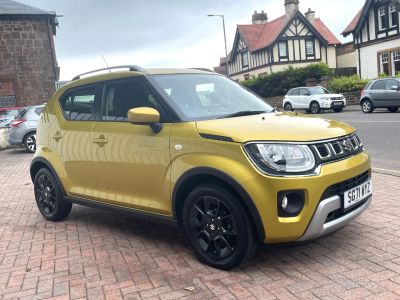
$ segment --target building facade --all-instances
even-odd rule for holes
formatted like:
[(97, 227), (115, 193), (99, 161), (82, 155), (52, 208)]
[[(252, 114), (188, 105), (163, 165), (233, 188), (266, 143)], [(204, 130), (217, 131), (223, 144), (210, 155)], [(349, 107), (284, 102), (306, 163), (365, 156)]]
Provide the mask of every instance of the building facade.
[(357, 57), (357, 67), (359, 75), (363, 78), (368, 79), (372, 79), (376, 78), (381, 74), (392, 76), (400, 75), (400, 39), (399, 14), (394, 3), (389, 0), (367, 0), (364, 6), (342, 33), (345, 37), (352, 34)]
[(230, 77), (236, 80), (244, 80), (262, 74), (266, 74), (279, 71), (286, 69), (290, 66), (297, 67), (302, 67), (312, 63), (316, 63), (321, 62), (326, 63), (332, 68), (336, 68), (336, 47), (340, 42), (324, 23), (320, 19), (315, 17), (315, 12), (310, 9), (303, 15), (299, 10), (299, 0), (285, 0), (285, 15), (271, 21), (268, 20), (267, 14), (263, 11), (260, 13), (254, 12), (251, 25), (238, 25), (234, 42), (233, 48), (227, 58), (221, 60), (221, 66), (225, 66)]
[(0, 107), (13, 106), (27, 106), (46, 102), (55, 90), (55, 83), (58, 79), (59, 74), (59, 70), (56, 57), (53, 38), (56, 34), (57, 18), (55, 12), (48, 12), (13, 1), (9, 0), (0, 0)]

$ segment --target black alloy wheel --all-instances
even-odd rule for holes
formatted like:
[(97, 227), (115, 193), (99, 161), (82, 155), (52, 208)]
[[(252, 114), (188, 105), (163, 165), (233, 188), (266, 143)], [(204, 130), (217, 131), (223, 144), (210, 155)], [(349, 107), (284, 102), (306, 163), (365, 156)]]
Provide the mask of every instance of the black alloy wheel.
[(251, 257), (256, 249), (255, 244), (254, 231), (248, 217), (236, 198), (228, 190), (216, 185), (209, 184), (197, 187), (188, 197), (184, 207), (183, 223), (193, 249), (199, 259), (203, 262), (213, 267), (227, 270), (235, 267)]
[(71, 212), (72, 204), (65, 201), (62, 194), (61, 190), (56, 181), (53, 175), (49, 170), (45, 169), (41, 169), (35, 176), (34, 185), (34, 191), (37, 205), (41, 213), (45, 219), (52, 221), (59, 221), (65, 218)]
[(35, 153), (36, 149), (36, 134), (37, 133), (33, 132), (31, 133), (30, 133), (26, 136), (25, 136), (23, 144), (27, 152), (31, 153)]
[(314, 101), (310, 104), (310, 109), (309, 109), (312, 114), (319, 114), (320, 112), (320, 106), (318, 102)]
[(285, 102), (284, 109), (286, 111), (293, 111), (292, 105), (288, 102), (286, 104)]

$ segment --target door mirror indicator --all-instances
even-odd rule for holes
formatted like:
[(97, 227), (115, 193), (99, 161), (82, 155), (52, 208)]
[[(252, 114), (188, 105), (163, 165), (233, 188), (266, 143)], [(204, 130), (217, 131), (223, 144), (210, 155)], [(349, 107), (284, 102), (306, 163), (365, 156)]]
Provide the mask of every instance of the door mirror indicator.
[(160, 122), (160, 113), (156, 110), (152, 108), (148, 107), (141, 107), (137, 108), (129, 109), (128, 114), (128, 121), (133, 124), (140, 125), (146, 125), (150, 126), (155, 133), (159, 133), (162, 129), (163, 126)]

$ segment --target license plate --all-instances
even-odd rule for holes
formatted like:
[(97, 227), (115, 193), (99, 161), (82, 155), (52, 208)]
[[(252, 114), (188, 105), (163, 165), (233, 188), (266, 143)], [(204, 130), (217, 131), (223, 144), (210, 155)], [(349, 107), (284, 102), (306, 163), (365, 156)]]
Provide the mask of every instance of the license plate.
[(343, 105), (343, 102), (334, 102), (335, 107), (336, 106), (338, 106), (341, 105), (339, 106)]
[(344, 209), (347, 210), (357, 204), (371, 195), (372, 195), (372, 181), (368, 181), (352, 189), (345, 192), (344, 195)]

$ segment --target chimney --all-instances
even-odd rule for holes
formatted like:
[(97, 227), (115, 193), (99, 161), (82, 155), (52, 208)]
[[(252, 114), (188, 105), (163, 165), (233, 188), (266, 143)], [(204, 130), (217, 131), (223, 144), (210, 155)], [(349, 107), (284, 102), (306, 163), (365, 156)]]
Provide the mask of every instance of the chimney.
[(264, 24), (268, 23), (268, 18), (267, 13), (263, 12), (265, 11), (263, 9), (261, 13), (259, 13), (256, 11), (254, 11), (254, 14), (252, 16), (252, 24)]
[(310, 23), (313, 24), (315, 20), (315, 11), (312, 11), (310, 7), (307, 12), (306, 11), (305, 16)]
[(286, 17), (289, 18), (293, 16), (298, 10), (299, 12), (299, 0), (285, 0), (285, 5)]

